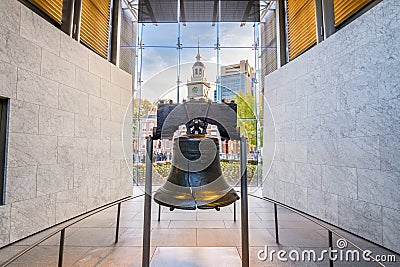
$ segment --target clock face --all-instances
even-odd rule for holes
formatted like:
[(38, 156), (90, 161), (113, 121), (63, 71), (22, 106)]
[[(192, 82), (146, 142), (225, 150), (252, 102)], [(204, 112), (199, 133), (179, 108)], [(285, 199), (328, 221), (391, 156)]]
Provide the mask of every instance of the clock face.
[(193, 93), (197, 94), (199, 90), (198, 87), (193, 87), (192, 90)]

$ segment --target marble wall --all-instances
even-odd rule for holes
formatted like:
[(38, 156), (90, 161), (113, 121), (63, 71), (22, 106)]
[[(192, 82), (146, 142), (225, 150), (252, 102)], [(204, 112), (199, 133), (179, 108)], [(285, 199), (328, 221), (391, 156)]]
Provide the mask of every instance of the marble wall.
[[(304, 54), (266, 77), (265, 97), (271, 108), (275, 124), (275, 137), (267, 133), (264, 140), (267, 145), (271, 138), (275, 138), (276, 150), (274, 162), (264, 184), (264, 195), (322, 219), (400, 253), (400, 75), (400, 1), (384, 0), (353, 22)], [(266, 128), (273, 122), (266, 122)], [(263, 153), (269, 153), (266, 148)]]
[[(132, 180), (123, 152), (122, 133), (125, 128), (130, 139), (131, 121), (123, 122), (132, 94), (132, 77), (86, 48), (41, 18), (16, 0), (0, 1), (0, 96), (10, 99), (6, 177), (6, 205), (0, 206), (0, 247), (20, 239), (97, 207), (132, 194)], [(127, 145), (128, 155), (132, 145)]]

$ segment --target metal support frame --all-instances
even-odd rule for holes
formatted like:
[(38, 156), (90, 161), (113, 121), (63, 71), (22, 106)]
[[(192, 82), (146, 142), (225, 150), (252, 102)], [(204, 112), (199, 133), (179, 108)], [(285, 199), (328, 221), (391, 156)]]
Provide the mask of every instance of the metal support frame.
[(113, 0), (112, 10), (111, 31), (111, 45), (110, 58), (110, 62), (117, 66), (118, 67), (119, 66), (120, 54), (120, 42), (121, 20), (121, 0)]
[(278, 218), (277, 205), (278, 204), (274, 203), (274, 215), (275, 231), (275, 240), (278, 245), (279, 243), (279, 233), (278, 222)]
[(150, 261), (150, 243), (151, 221), (151, 217), (152, 185), (152, 166), (153, 144), (153, 136), (148, 136), (146, 140), (146, 169), (144, 205), (144, 214), (143, 237), (143, 244), (142, 263), (142, 267), (149, 267)]
[(75, 0), (63, 0), (62, 17), (61, 26), (61, 30), (68, 35), (72, 37), (73, 28), (74, 8)]
[(277, 35), (277, 42), (278, 68), (282, 67), (283, 66), (287, 63), (287, 46), (286, 25), (286, 19), (285, 0), (277, 0), (276, 3)]
[(249, 241), (248, 218), (248, 204), (247, 181), (247, 140), (245, 137), (241, 137), (240, 144), (240, 158), (241, 180), (241, 228), (242, 250), (242, 267), (249, 267)]
[(322, 9), (323, 19), (324, 35), (324, 39), (328, 38), (330, 36), (336, 32), (335, 21), (334, 8), (334, 4), (333, 0), (322, 0)]
[(334, 263), (332, 255), (333, 245), (333, 240), (332, 231), (328, 230), (328, 236), (329, 248), (328, 252), (329, 256), (329, 266), (332, 267), (333, 267)]
[(82, 4), (82, 0), (75, 0), (74, 9), (73, 21), (72, 38), (73, 38), (79, 42), (80, 40), (80, 34), (81, 22)]
[(324, 21), (323, 17), (322, 4), (322, 0), (314, 0), (315, 6), (315, 10), (316, 28), (316, 35), (317, 43), (319, 43), (323, 41), (324, 39), (324, 25), (323, 21)]
[(158, 210), (158, 222), (160, 222), (161, 218), (161, 205), (159, 205)]
[(118, 204), (117, 213), (117, 217), (116, 228), (115, 243), (118, 243), (119, 239), (119, 235), (120, 221), (121, 205), (121, 203)]
[(61, 230), (60, 235), (59, 251), (58, 266), (58, 267), (62, 267), (63, 263), (64, 246), (65, 236), (65, 228)]

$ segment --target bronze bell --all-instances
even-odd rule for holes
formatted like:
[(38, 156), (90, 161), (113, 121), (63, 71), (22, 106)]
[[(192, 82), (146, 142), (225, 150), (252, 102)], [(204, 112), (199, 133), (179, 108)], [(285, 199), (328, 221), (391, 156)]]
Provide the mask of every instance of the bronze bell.
[(197, 208), (202, 209), (218, 209), (231, 204), (239, 199), (236, 192), (226, 181), (222, 174), (219, 155), (219, 143), (217, 138), (208, 136), (204, 134), (188, 134), (174, 139), (172, 167), (167, 180), (164, 185), (159, 188), (154, 195), (154, 199), (158, 204), (169, 207), (171, 210), (175, 208), (179, 209), (194, 210)]

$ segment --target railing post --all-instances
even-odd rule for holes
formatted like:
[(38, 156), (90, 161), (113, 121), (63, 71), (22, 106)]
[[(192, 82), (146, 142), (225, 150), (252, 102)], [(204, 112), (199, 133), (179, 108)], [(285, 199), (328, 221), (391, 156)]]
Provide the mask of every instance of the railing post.
[(60, 235), (59, 251), (58, 266), (58, 267), (62, 267), (63, 263), (64, 244), (65, 236), (65, 228), (61, 230)]
[(153, 144), (153, 140), (152, 136), (148, 136), (146, 141), (146, 171), (144, 208), (144, 215), (143, 238), (143, 246), (142, 263), (142, 267), (149, 267), (150, 259), (150, 241), (151, 221), (151, 217), (152, 185), (152, 166)]
[(236, 201), (233, 203), (234, 207), (234, 212), (233, 210), (234, 216), (234, 222), (236, 222)]
[(116, 228), (115, 243), (118, 243), (119, 237), (120, 220), (121, 204), (121, 203), (118, 203), (117, 216)]
[(240, 153), (241, 185), (241, 227), (242, 249), (242, 267), (249, 267), (249, 244), (248, 221), (248, 204), (247, 181), (247, 140), (245, 137), (241, 137), (240, 144)]
[(158, 222), (160, 222), (161, 216), (161, 205), (159, 205), (158, 210)]
[(275, 230), (275, 235), (276, 243), (279, 244), (279, 235), (278, 220), (277, 205), (278, 204), (274, 203), (274, 214)]
[(334, 264), (332, 254), (333, 246), (333, 242), (332, 231), (328, 230), (329, 250), (328, 255), (329, 253), (329, 266), (332, 267), (333, 267)]

